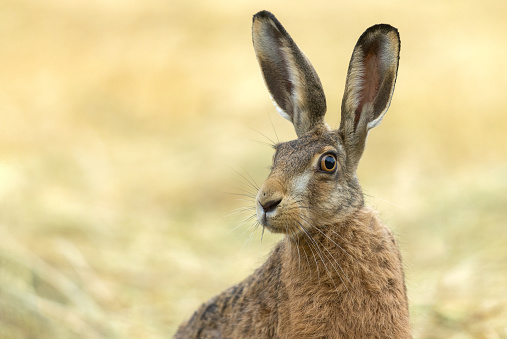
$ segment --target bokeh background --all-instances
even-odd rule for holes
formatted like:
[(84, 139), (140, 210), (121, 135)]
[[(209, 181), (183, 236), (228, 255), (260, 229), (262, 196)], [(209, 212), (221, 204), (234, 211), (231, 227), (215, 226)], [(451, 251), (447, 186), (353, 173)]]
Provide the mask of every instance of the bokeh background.
[(403, 253), (414, 333), (419, 338), (507, 338), (507, 135), (507, 1), (224, 1), (189, 1), (159, 0), (128, 1), (2, 0), (0, 4), (0, 338), (168, 338), (201, 302), (247, 276), (266, 258), (273, 243), (281, 238), (253, 230), (242, 207), (250, 205), (227, 192), (240, 192), (250, 175), (258, 184), (267, 176), (273, 150), (263, 144), (270, 139), (290, 140), (296, 137), (291, 124), (278, 116), (265, 89), (251, 44), (251, 16), (265, 8), (274, 12), (315, 65), (328, 96), (328, 123), (336, 128), (349, 58), (359, 35), (370, 25), (387, 22), (400, 29), (402, 44), (399, 75), (391, 108), (381, 125), (372, 131), (358, 174), (368, 200), (394, 230)]

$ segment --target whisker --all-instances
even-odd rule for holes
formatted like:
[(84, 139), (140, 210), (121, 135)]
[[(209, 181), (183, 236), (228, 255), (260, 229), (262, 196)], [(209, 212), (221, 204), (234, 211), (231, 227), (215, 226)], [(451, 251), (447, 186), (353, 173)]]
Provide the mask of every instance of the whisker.
[(250, 193), (255, 195), (257, 193), (258, 189), (248, 182), (245, 182), (245, 179), (239, 180), (241, 179), (232, 178), (233, 181), (240, 185), (240, 187), (231, 185), (232, 184), (227, 184), (227, 186), (231, 187), (244, 192)]
[[(351, 282), (346, 274), (343, 270), (341, 266), (336, 259), (329, 250), (325, 247), (323, 247), (329, 254), (339, 268), (349, 283), (351, 287), (353, 287)], [(337, 246), (348, 254), (344, 249), (328, 236), (319, 229), (320, 228), (315, 227), (314, 228), (332, 242)], [(347, 292), (349, 292), (347, 286), (343, 280), (342, 279), (339, 273), (337, 272), (340, 279), (346, 288), (347, 290)], [(333, 266), (333, 269), (334, 267), (336, 272), (336, 268)], [(302, 218), (304, 217), (302, 216), (301, 216)], [(334, 265), (332, 264), (331, 262), (331, 265)]]
[(290, 208), (290, 210), (297, 209), (297, 208), (310, 209), (320, 211), (329, 211), (333, 212), (337, 210), (336, 209), (330, 208), (325, 208), (314, 206), (310, 206), (300, 205), (304, 202), (302, 201), (295, 200), (286, 208)]
[[(290, 237), (287, 238), (286, 236), (286, 239), (289, 244), (289, 251), (292, 252), (292, 247)], [(291, 235), (290, 234), (289, 227), (287, 223), (285, 223), (285, 227), (287, 234)]]
[(305, 249), (303, 247), (303, 250), (305, 254), (306, 260), (308, 264), (308, 266), (311, 272), (311, 264), (310, 266), (309, 258), (307, 254)]
[[(250, 199), (244, 199), (238, 198), (233, 200), (238, 201), (243, 201), (251, 203), (252, 202), (256, 200)], [(256, 208), (252, 206), (251, 208), (254, 209)]]
[[(296, 247), (298, 254), (298, 267), (300, 270), (301, 266), (301, 260), (299, 248), (299, 238), (296, 234), (297, 238), (296, 241), (297, 239)], [(291, 236), (294, 236), (292, 233)]]
[[(230, 234), (240, 227), (251, 221), (252, 219), (256, 217), (256, 214), (253, 214), (242, 221), (236, 226), (229, 231), (228, 234)], [(243, 232), (240, 236), (243, 236), (244, 234), (248, 229), (247, 230)]]
[(274, 144), (270, 143), (257, 140), (252, 139), (248, 139), (249, 141), (257, 143), (272, 148), (274, 147)]
[(389, 201), (382, 198), (376, 197), (372, 195), (367, 194), (363, 192), (364, 195), (371, 198), (385, 202), (399, 208), (403, 209), (403, 207), (395, 203)]
[(243, 188), (230, 185), (226, 185), (229, 187), (234, 189), (238, 191), (239, 192), (222, 191), (222, 193), (230, 195), (240, 195), (247, 196), (252, 198), (256, 198), (257, 192), (258, 191), (248, 190)]
[(273, 148), (275, 146), (275, 142), (271, 139), (261, 132), (250, 127), (250, 129), (258, 133), (268, 140), (271, 144)]
[[(341, 246), (338, 244), (331, 238), (327, 235), (323, 233), (320, 229), (316, 228), (314, 228), (318, 231), (331, 241), (339, 248), (345, 253), (353, 260), (355, 261), (355, 263), (361, 266), (362, 266), (358, 261)], [(345, 242), (347, 241), (339, 234), (335, 231), (333, 229), (329, 228), (330, 231), (334, 233), (338, 236)], [(304, 220), (306, 217), (302, 215), (299, 216)]]
[(250, 174), (243, 168), (241, 168), (246, 175), (247, 175), (249, 179), (250, 177), (251, 183), (253, 184), (253, 188), (254, 186), (258, 192), (259, 189), (259, 186)]
[(293, 204), (297, 206), (299, 208), (315, 210), (320, 211), (329, 211), (333, 212), (337, 210), (333, 208), (326, 208), (315, 206), (308, 206), (301, 204), (304, 202), (302, 201), (295, 200)]
[(269, 114), (269, 112), (267, 112), (267, 115), (269, 119), (274, 132), (277, 139), (278, 143), (280, 143), (280, 141), (278, 137), (277, 133), (271, 118)]
[[(244, 207), (239, 207), (234, 210), (253, 210), (257, 209), (253, 206), (242, 206)], [(242, 199), (234, 199), (237, 200), (242, 200), (246, 201), (248, 200)]]
[[(244, 179), (257, 191), (259, 190), (259, 187), (251, 181), (244, 175), (232, 167), (229, 166), (230, 170), (231, 169), (237, 174)], [(243, 170), (243, 171), (247, 172), (244, 170)]]
[[(316, 257), (312, 247), (313, 247), (311, 243), (312, 242), (308, 243), (308, 244), (314, 258), (319, 283), (320, 285), (320, 272)], [(300, 227), (303, 231), (306, 236), (311, 240), (311, 236), (309, 235), (307, 231), (303, 226), (299, 224)], [(308, 259), (309, 268), (311, 266)], [(293, 219), (295, 220), (297, 224), (297, 220)], [(306, 250), (305, 253), (306, 255)]]
[[(321, 261), (325, 268), (326, 272), (331, 280), (336, 291), (338, 295), (339, 294), (338, 289), (330, 271), (329, 270), (325, 262), (323, 257), (326, 257), (344, 285), (346, 286), (343, 282), (339, 273), (334, 266), (329, 260), (329, 257), (322, 252), (317, 243), (308, 233), (305, 228), (299, 221), (294, 218), (292, 218), (304, 231), (308, 236), (308, 238), (313, 242), (316, 251), (321, 260)], [(309, 243), (310, 247), (310, 249), (312, 248), (311, 243)], [(317, 264), (317, 268), (318, 270), (318, 266)]]
[[(359, 265), (362, 265), (351, 255), (342, 247), (325, 234), (321, 232), (324, 235), (330, 240), (343, 251)], [(301, 206), (300, 206), (295, 202), (294, 201), (293, 205), (297, 205), (297, 207), (290, 207), (286, 210), (289, 211), (295, 209), (296, 209)], [(304, 215), (300, 214), (300, 217), (304, 220), (309, 224), (310, 220), (306, 217)], [(330, 229), (330, 231), (331, 231), (341, 238), (345, 243), (347, 241), (340, 235), (336, 232), (334, 230)], [(302, 206), (304, 208), (309, 208), (311, 207), (306, 207)], [(316, 229), (320, 231), (319, 232), (321, 231), (317, 228)], [(313, 206), (312, 209), (315, 209)]]
[[(251, 243), (254, 233), (255, 232), (251, 232), (249, 237), (248, 238), (244, 243), (242, 247), (243, 248), (247, 243)], [(255, 228), (254, 229), (255, 231)]]
[(254, 201), (254, 200), (256, 197), (255, 196), (243, 193), (226, 192), (222, 192), (225, 194), (229, 195), (233, 195), (247, 197), (253, 199), (250, 201)]
[(254, 195), (256, 195), (258, 191), (258, 190), (252, 187), (251, 185), (244, 182), (236, 179), (231, 179), (237, 182), (237, 183), (242, 186), (240, 187), (230, 184), (226, 184), (227, 187), (231, 188), (240, 192), (249, 194)]
[[(341, 277), (341, 276), (334, 265), (333, 264), (329, 259), (329, 256), (335, 260), (336, 263), (336, 260), (329, 251), (326, 247), (322, 247), (329, 253), (328, 257), (319, 247), (315, 239), (314, 239), (310, 237), (311, 241), (312, 240), (316, 247), (319, 251), (318, 253), (325, 268), (334, 286), (337, 293), (338, 294), (340, 293), (339, 292), (334, 280), (327, 266), (324, 261), (323, 256), (325, 256), (328, 260), (329, 264), (332, 266), (342, 283), (345, 287), (346, 288), (348, 293), (349, 293), (347, 286)], [(294, 219), (303, 229), (304, 227), (299, 221)], [(308, 226), (309, 226), (315, 229), (319, 229), (309, 224)], [(340, 265), (337, 262), (338, 266)]]
[(238, 214), (248, 212), (252, 210), (255, 210), (255, 208), (251, 207), (243, 207), (236, 209), (232, 212), (229, 214), (225, 215), (224, 219), (225, 218), (228, 218)]

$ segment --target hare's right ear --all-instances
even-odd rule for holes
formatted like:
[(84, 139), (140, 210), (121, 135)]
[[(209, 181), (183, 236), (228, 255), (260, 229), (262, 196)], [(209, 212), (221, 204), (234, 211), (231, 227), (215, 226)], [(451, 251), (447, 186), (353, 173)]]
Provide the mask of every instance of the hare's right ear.
[(342, 137), (347, 157), (347, 167), (350, 172), (354, 173), (363, 152), (368, 131), (379, 124), (389, 107), (393, 93), (397, 75), (400, 47), (400, 39), (397, 29), (389, 25), (382, 24), (369, 27), (360, 37), (354, 49), (350, 62), (342, 105), (341, 119), (339, 131)]
[(253, 16), (252, 38), (256, 56), (263, 74), (264, 79), (276, 107), (281, 116), (292, 122), (298, 136), (302, 135), (320, 125), (325, 125), (324, 118), (326, 110), (326, 102), (320, 79), (310, 62), (298, 47), (274, 15), (266, 11), (262, 11)]

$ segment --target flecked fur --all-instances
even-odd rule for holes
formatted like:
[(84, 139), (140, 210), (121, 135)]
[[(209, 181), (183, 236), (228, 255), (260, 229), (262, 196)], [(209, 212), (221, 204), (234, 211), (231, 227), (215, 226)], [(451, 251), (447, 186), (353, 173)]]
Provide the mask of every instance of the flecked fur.
[[(264, 11), (254, 15), (253, 32), (254, 47), (269, 90), (282, 115), (292, 121), (298, 135), (298, 139), (276, 145), (272, 170), (256, 196), (257, 217), (260, 224), (272, 232), (285, 234), (284, 238), (274, 248), (265, 263), (246, 279), (203, 304), (177, 331), (175, 339), (204, 338), (411, 338), (408, 304), (400, 252), (390, 229), (381, 222), (374, 211), (364, 205), (363, 196), (355, 171), (364, 148), (368, 130), (378, 124), (389, 107), (397, 74), (399, 53), (399, 37), (396, 29), (387, 25), (377, 25), (370, 28), (361, 36), (352, 55), (342, 107), (342, 121), (339, 129), (333, 132), (324, 121), (325, 107), (324, 94), (314, 68), (273, 15)], [(337, 162), (331, 171), (323, 161), (330, 156)]]

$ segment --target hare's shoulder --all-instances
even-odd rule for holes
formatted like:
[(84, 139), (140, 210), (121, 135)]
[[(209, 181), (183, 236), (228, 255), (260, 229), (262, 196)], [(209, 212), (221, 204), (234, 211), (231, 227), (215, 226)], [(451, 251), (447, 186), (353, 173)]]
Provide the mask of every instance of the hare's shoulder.
[(277, 244), (266, 262), (251, 275), (236, 285), (229, 288), (201, 305), (187, 322), (180, 327), (175, 338), (214, 338), (237, 337), (249, 337), (264, 338), (273, 337), (278, 323), (278, 310), (283, 290), (281, 282), (281, 244)]

